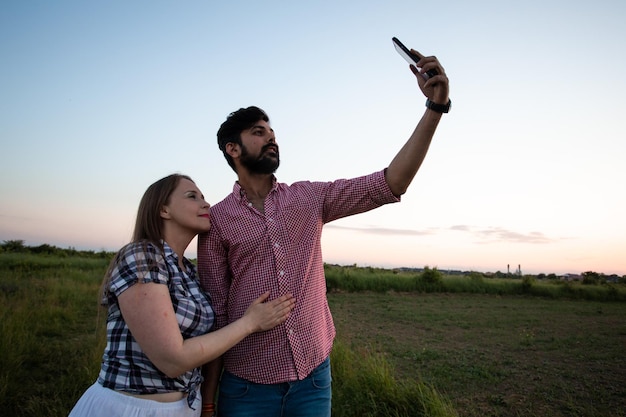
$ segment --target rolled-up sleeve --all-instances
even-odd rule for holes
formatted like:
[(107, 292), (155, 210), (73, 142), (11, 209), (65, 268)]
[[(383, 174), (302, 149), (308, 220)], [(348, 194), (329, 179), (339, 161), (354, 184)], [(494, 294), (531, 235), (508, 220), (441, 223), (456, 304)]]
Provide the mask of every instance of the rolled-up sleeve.
[(323, 217), (325, 223), (341, 218), (371, 210), (386, 204), (399, 202), (400, 198), (394, 195), (391, 191), (385, 179), (385, 169), (365, 176), (350, 179), (341, 179), (328, 183), (323, 183), (325, 188), (324, 194), (325, 196), (324, 200)]

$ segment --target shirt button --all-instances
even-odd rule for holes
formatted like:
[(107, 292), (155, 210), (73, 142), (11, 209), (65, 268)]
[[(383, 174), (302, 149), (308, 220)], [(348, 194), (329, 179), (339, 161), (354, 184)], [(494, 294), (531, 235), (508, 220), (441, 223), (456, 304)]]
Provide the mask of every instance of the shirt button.
[(275, 248), (279, 248), (281, 246), (277, 243), (275, 243), (274, 246)]
[(290, 334), (288, 335), (293, 335), (294, 332), (293, 329), (289, 329), (288, 333)]
[(281, 277), (285, 275), (285, 272), (281, 270), (280, 272), (279, 270), (279, 274)]

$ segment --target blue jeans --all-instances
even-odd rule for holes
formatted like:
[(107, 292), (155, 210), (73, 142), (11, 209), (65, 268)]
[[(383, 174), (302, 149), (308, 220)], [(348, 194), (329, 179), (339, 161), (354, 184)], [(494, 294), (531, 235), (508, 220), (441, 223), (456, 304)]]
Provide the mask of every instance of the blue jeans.
[(217, 409), (219, 417), (331, 417), (331, 382), (330, 359), (328, 358), (316, 368), (303, 380), (274, 384), (256, 384), (224, 371), (220, 383)]

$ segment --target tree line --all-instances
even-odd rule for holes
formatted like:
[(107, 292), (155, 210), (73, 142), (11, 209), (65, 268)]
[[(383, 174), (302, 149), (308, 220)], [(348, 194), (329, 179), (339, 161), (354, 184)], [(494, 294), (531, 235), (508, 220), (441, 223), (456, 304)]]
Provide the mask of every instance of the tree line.
[[(60, 248), (53, 245), (43, 244), (36, 246), (27, 246), (23, 240), (4, 240), (0, 247), (0, 253), (16, 253), (40, 255), (48, 255), (62, 257), (82, 257), (96, 259), (112, 259), (116, 252), (108, 251), (78, 250), (72, 247), (66, 248)], [(580, 274), (580, 281), (584, 284), (595, 284), (618, 283), (626, 284), (626, 275), (622, 276), (614, 275), (607, 275), (593, 271), (587, 271)], [(475, 279), (475, 275), (491, 278), (511, 278), (512, 274), (500, 272), (490, 273), (485, 274), (474, 271), (470, 271), (461, 273)], [(537, 275), (525, 275), (524, 278), (529, 279), (529, 278), (541, 280), (557, 280), (562, 278), (553, 273), (547, 274), (542, 273)], [(441, 273), (436, 268), (429, 273)], [(424, 269), (428, 270), (428, 266)]]
[(27, 246), (23, 240), (4, 240), (2, 244), (0, 244), (0, 253), (16, 253), (40, 255), (48, 255), (62, 257), (82, 257), (98, 259), (110, 259), (114, 256), (115, 252), (106, 251), (102, 250), (97, 252), (90, 250), (78, 250), (72, 247), (66, 248), (60, 248), (53, 245), (43, 244), (36, 246)]

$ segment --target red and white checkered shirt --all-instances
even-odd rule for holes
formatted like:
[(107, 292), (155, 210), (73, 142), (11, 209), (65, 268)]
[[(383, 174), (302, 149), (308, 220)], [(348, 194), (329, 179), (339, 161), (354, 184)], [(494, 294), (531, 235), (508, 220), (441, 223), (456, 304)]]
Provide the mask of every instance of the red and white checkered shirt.
[(295, 308), (286, 322), (271, 330), (250, 335), (224, 355), (224, 368), (233, 374), (256, 383), (271, 384), (303, 379), (330, 354), (335, 334), (335, 328), (327, 302), (321, 243), (322, 226), (326, 223), (347, 216), (367, 211), (401, 199), (392, 194), (385, 180), (384, 170), (369, 175), (347, 180), (343, 179), (331, 182), (299, 182), (289, 185), (274, 181), (273, 188), (265, 199), (264, 214), (255, 209), (247, 199), (245, 191), (236, 182), (232, 194), (211, 208), (212, 229), (207, 233), (200, 235), (198, 241), (198, 270), (202, 287), (209, 293), (216, 316), (216, 327), (220, 328), (242, 316), (252, 301), (266, 291), (270, 291), (270, 300), (290, 292), (296, 299)]

